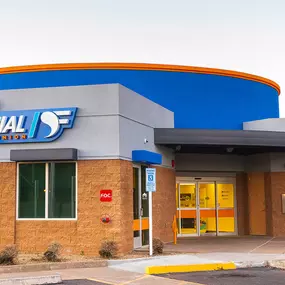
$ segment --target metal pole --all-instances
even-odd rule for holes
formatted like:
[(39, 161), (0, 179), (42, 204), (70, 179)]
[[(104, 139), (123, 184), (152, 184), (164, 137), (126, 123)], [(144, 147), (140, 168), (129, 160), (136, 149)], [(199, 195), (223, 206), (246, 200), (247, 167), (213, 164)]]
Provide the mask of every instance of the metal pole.
[(149, 255), (152, 256), (153, 254), (153, 227), (152, 222), (153, 222), (152, 218), (153, 220), (152, 213), (152, 192), (149, 192)]

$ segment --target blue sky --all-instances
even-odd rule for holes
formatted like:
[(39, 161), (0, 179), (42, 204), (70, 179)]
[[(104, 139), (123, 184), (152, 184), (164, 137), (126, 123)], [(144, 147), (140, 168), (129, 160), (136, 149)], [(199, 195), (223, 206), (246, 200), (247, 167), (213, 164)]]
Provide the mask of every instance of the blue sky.
[[(285, 88), (285, 76), (283, 71), (285, 62), (285, 0), (143, 0), (0, 0), (0, 66), (24, 65), (29, 64), (75, 62), (140, 62), (178, 64), (231, 69), (255, 74), (270, 78), (280, 84), (281, 88)], [(281, 117), (285, 117), (285, 96), (280, 96), (280, 111)]]

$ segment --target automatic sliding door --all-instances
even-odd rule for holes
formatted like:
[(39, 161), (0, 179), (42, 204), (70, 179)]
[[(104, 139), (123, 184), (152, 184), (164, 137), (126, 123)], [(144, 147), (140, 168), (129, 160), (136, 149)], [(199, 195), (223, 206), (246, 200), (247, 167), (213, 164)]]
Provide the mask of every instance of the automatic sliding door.
[(177, 217), (178, 231), (179, 235), (184, 236), (199, 235), (197, 236), (210, 235), (232, 235), (236, 234), (235, 201), (234, 183), (228, 182), (224, 182), (220, 183), (216, 180), (212, 182), (185, 182), (176, 184), (176, 195)]
[(196, 187), (196, 183), (188, 183), (186, 184), (182, 183), (184, 184), (179, 184), (179, 200), (180, 206), (179, 204), (180, 230), (180, 234), (185, 235), (196, 235), (198, 234), (197, 229), (197, 204)]
[(200, 216), (199, 214), (200, 220), (200, 235), (216, 235), (217, 233), (217, 222), (216, 201), (216, 187), (215, 183), (200, 183), (198, 184), (199, 188), (199, 210)]

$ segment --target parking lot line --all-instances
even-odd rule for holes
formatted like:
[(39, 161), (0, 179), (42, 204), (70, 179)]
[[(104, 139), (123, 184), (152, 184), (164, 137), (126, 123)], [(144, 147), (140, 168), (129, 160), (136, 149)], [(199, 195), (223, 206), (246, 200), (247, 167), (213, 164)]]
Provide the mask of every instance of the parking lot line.
[(112, 285), (118, 285), (118, 283), (108, 282), (110, 281), (105, 281), (93, 278), (86, 278), (86, 280), (93, 281), (105, 284)]

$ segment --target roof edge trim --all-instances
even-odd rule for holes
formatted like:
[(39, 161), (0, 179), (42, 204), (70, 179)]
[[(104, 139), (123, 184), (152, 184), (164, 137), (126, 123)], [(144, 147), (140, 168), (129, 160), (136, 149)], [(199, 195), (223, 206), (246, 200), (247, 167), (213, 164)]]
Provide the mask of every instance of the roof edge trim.
[(103, 62), (101, 63), (68, 63), (46, 64), (37, 65), (17, 66), (0, 68), (0, 74), (10, 74), (17, 73), (49, 71), (68, 70), (108, 69), (127, 70), (150, 70), (159, 71), (180, 72), (184, 72), (206, 74), (224, 76), (243, 79), (258, 82), (269, 86), (273, 88), (280, 94), (281, 90), (279, 85), (275, 82), (269, 79), (259, 76), (242, 72), (222, 69), (211, 68), (191, 66), (160, 64), (136, 63), (110, 63)]

